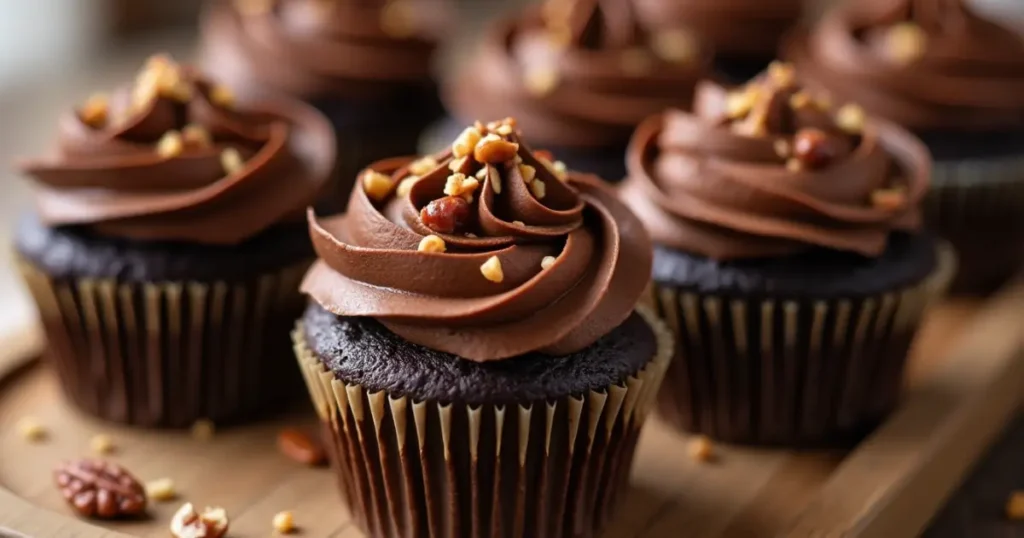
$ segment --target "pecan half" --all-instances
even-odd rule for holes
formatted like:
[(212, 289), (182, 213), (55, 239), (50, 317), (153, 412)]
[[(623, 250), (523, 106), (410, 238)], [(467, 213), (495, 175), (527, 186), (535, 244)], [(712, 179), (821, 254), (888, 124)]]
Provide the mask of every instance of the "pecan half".
[(77, 513), (84, 517), (107, 519), (138, 516), (145, 512), (147, 501), (144, 488), (136, 478), (120, 466), (100, 460), (86, 459), (72, 462), (65, 462), (56, 468), (54, 474), (56, 483), (63, 497)]

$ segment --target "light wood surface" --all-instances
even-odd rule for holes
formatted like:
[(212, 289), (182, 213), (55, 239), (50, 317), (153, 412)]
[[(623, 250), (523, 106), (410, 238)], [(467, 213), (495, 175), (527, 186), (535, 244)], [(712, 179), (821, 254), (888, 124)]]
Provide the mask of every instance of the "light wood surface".
[[(1019, 320), (1024, 318), (1024, 287), (1020, 285), (987, 304), (951, 303), (932, 311), (912, 364), (912, 378), (904, 406), (873, 436), (851, 453), (782, 451), (717, 447), (717, 462), (698, 464), (687, 457), (687, 438), (654, 420), (642, 436), (633, 475), (633, 491), (607, 536), (655, 538), (684, 536), (700, 538), (780, 536), (900, 537), (917, 535), (1020, 403), (1024, 390), (1024, 339)], [(84, 418), (65, 406), (52, 376), (32, 359), (42, 342), (33, 328), (28, 327), (0, 340), (0, 537), (3, 527), (37, 537), (166, 536), (168, 520), (181, 502), (222, 505), (232, 514), (232, 537), (272, 536), (271, 519), (278, 510), (293, 510), (305, 537), (359, 538), (338, 498), (330, 470), (304, 468), (282, 457), (275, 448), (275, 436), (281, 425), (312, 424), (313, 412), (301, 409), (266, 424), (222, 432), (205, 444), (186, 434), (132, 431)], [(110, 435), (120, 449), (113, 457), (145, 481), (168, 476), (176, 482), (182, 497), (172, 503), (154, 503), (149, 520), (108, 524), (106, 529), (74, 519), (52, 484), (51, 469), (62, 459), (89, 455), (89, 439), (98, 432)], [(13, 427), (24, 416), (35, 416), (52, 431), (43, 444), (28, 444)]]

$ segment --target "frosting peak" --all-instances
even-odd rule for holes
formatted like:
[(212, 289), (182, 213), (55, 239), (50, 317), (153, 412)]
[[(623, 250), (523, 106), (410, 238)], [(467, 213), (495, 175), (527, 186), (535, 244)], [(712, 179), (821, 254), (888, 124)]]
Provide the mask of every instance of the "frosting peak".
[(916, 228), (920, 223), (918, 204), (928, 186), (930, 162), (922, 144), (900, 128), (882, 121), (867, 120), (858, 105), (836, 105), (829, 96), (801, 87), (796, 73), (790, 65), (776, 63), (752, 83), (731, 92), (708, 83), (700, 88), (693, 115), (673, 110), (647, 119), (636, 132), (628, 154), (629, 176), (622, 193), (648, 226), (657, 243), (718, 259), (753, 258), (793, 254), (816, 246), (855, 252), (868, 256), (879, 255), (885, 249), (890, 231), (896, 228)]
[(78, 110), (67, 114), (60, 120), (57, 152), (52, 156), (25, 162), (22, 169), (37, 182), (37, 206), (43, 221), (50, 225), (86, 225), (108, 235), (147, 240), (177, 240), (215, 244), (236, 244), (283, 220), (296, 218), (313, 201), (334, 167), (335, 141), (327, 120), (310, 107), (296, 102), (280, 101), (245, 109), (235, 107), (232, 94), (189, 68), (180, 66), (165, 56), (156, 56), (149, 61), (132, 86), (120, 89), (110, 97), (95, 96)]
[(872, 0), (848, 4), (831, 12), (807, 35), (796, 35), (786, 51), (808, 78), (839, 96), (861, 103), (871, 112), (918, 131), (953, 129), (995, 130), (1020, 127), (1024, 122), (1024, 37), (974, 13), (964, 0)]
[(401, 158), (380, 161), (362, 173), (346, 214), (324, 220), (309, 214), (311, 235), (320, 259), (306, 277), (302, 288), (327, 310), (342, 316), (373, 316), (406, 340), (475, 361), (498, 360), (536, 351), (557, 355), (582, 350), (628, 318), (649, 278), (651, 264), (650, 243), (640, 223), (597, 178), (568, 172), (547, 153), (529, 148), (514, 127), (514, 120), (469, 126), (449, 150), (423, 159)]

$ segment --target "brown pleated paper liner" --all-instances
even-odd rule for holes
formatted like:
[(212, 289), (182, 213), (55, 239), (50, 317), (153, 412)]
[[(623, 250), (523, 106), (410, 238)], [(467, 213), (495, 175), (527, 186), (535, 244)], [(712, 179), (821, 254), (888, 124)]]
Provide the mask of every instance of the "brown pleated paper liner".
[(55, 369), (67, 398), (87, 413), (110, 421), (146, 427), (187, 427), (202, 419), (221, 424), (247, 420), (264, 409), (282, 405), (282, 399), (302, 390), (291, 359), (290, 330), (305, 304), (297, 286), (310, 262), (236, 282), (181, 282), (129, 283), (103, 279), (53, 279), (26, 260), (19, 260), (20, 270), (36, 302), (48, 342), (44, 357)]
[(937, 163), (934, 168), (932, 186), (923, 206), (925, 220), (929, 228), (950, 241), (959, 253), (960, 266), (951, 288), (954, 293), (985, 293), (992, 292), (1024, 268), (1024, 164), (1024, 157), (990, 161), (966, 161), (955, 163)]
[(655, 330), (659, 344), (657, 353), (644, 368), (621, 383), (584, 394), (516, 405), (472, 405), (423, 401), (377, 392), (335, 378), (307, 346), (301, 323), (294, 334), (295, 350), (322, 423), (343, 498), (355, 521), (371, 537), (591, 537), (603, 529), (628, 486), (629, 472), (638, 434), (648, 415), (672, 353), (672, 335), (652, 313), (643, 315)]
[(939, 268), (923, 282), (911, 287), (878, 296), (829, 300), (800, 300), (728, 298), (651, 285), (643, 302), (654, 306), (676, 336), (677, 352), (658, 397), (658, 412), (666, 421), (682, 429), (729, 442), (802, 447), (844, 445), (861, 439), (895, 407), (901, 390), (907, 354), (926, 308), (943, 294), (957, 265), (951, 248), (941, 248)]

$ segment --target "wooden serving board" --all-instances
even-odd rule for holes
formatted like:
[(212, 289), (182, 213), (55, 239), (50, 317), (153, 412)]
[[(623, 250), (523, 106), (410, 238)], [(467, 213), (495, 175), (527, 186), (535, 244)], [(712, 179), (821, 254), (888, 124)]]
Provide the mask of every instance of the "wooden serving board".
[[(633, 490), (607, 537), (670, 537), (707, 538), (771, 536), (896, 538), (917, 535), (1024, 400), (1024, 282), (986, 303), (948, 302), (931, 312), (911, 365), (910, 386), (902, 407), (875, 434), (851, 452), (802, 452), (716, 447), (717, 460), (701, 464), (688, 457), (688, 439), (654, 420), (642, 435), (633, 474)], [(284, 425), (313, 424), (313, 411), (304, 409), (261, 425), (217, 433), (211, 441), (194, 440), (188, 433), (140, 432), (99, 423), (75, 413), (61, 400), (55, 379), (35, 359), (43, 344), (36, 329), (29, 327), (0, 340), (0, 537), (9, 531), (37, 537), (167, 536), (168, 520), (182, 502), (219, 505), (229, 510), (232, 537), (271, 536), (273, 514), (291, 509), (304, 537), (361, 538), (342, 507), (329, 469), (308, 469), (281, 456), (274, 447), (277, 430)], [(145, 481), (168, 476), (176, 482), (181, 499), (168, 503), (154, 503), (148, 520), (106, 525), (75, 520), (52, 484), (51, 470), (59, 460), (89, 455), (89, 439), (98, 432), (111, 436), (119, 449), (112, 457)], [(25, 415), (38, 418), (51, 432), (45, 443), (30, 444), (20, 436), (14, 424)]]

